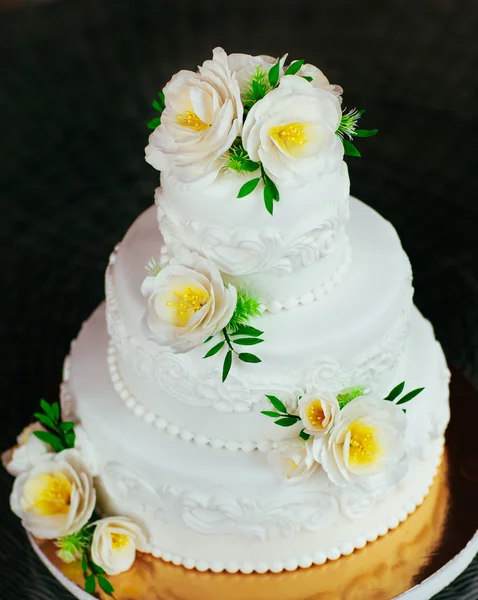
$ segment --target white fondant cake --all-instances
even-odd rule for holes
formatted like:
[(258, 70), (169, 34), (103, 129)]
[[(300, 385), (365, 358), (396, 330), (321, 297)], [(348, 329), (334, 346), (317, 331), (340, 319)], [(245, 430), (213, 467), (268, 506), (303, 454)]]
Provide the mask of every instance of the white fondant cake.
[[(97, 483), (98, 510), (105, 515), (130, 518), (111, 534), (111, 556), (134, 539), (136, 548), (189, 568), (250, 572), (290, 570), (336, 559), (397, 527), (425, 497), (440, 462), (448, 418), (448, 368), (432, 328), (414, 306), (411, 267), (394, 227), (367, 205), (349, 196), (349, 181), (343, 153), (358, 154), (350, 140), (377, 132), (356, 128), (361, 111), (341, 112), (341, 89), (331, 85), (317, 68), (297, 60), (285, 68), (283, 59), (229, 55), (217, 48), (196, 74), (183, 70), (172, 78), (154, 105), (163, 115), (150, 123), (155, 128), (146, 151), (148, 162), (162, 170), (162, 184), (156, 191), (156, 205), (140, 215), (111, 255), (106, 274), (106, 300), (85, 323), (66, 360), (62, 388), (62, 417), (81, 424), (76, 437), (55, 442), (84, 454)], [(35, 505), (45, 511), (45, 481), (64, 491), (64, 481), (54, 482), (55, 475), (34, 484)], [(14, 500), (11, 507), (27, 522), (24, 505)], [(97, 528), (106, 536), (110, 522)], [(92, 551), (102, 545), (93, 538)]]

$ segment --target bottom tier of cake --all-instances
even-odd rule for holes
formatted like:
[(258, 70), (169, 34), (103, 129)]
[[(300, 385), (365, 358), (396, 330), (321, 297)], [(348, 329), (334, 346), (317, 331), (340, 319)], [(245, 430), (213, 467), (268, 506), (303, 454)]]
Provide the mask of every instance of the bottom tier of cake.
[(337, 559), (396, 527), (422, 502), (429, 489), (441, 459), (444, 433), (449, 418), (448, 395), (448, 371), (442, 351), (434, 337), (431, 325), (414, 309), (407, 353), (406, 381), (425, 386), (425, 392), (407, 408), (409, 418), (423, 420), (422, 439), (409, 439), (410, 451), (409, 470), (400, 483), (384, 491), (366, 494), (333, 485), (319, 474), (295, 486), (287, 486), (273, 475), (265, 453), (257, 450), (249, 453), (198, 445), (162, 430), (131, 413), (113, 387), (107, 366), (108, 340), (103, 304), (84, 325), (66, 363), (62, 397), (64, 417), (78, 419), (83, 425), (95, 450), (102, 513), (129, 516), (143, 526), (149, 537), (149, 550), (153, 555), (189, 568), (249, 572), (292, 570)]

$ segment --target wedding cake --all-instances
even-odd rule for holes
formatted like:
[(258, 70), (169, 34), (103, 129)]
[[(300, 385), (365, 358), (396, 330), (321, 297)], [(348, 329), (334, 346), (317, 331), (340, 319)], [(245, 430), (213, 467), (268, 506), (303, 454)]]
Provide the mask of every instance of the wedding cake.
[(440, 462), (449, 415), (447, 365), (431, 326), (413, 305), (412, 271), (394, 227), (371, 208), (349, 195), (349, 177), (344, 155), (361, 156), (354, 142), (377, 132), (357, 127), (363, 111), (342, 109), (342, 88), (331, 84), (318, 68), (301, 60), (226, 53), (218, 47), (196, 72), (180, 70), (152, 103), (159, 115), (148, 124), (152, 130), (145, 159), (162, 173), (154, 205), (138, 217), (112, 254), (106, 272), (106, 301), (86, 320), (65, 362), (60, 407), (42, 402), (43, 411), (4, 461), (16, 478), (10, 504), (27, 529), (39, 538), (56, 539), (60, 556), (69, 561), (81, 558), (87, 589), (112, 587), (107, 577), (131, 567), (137, 549), (191, 569), (248, 573), (291, 570), (340, 558), (396, 528), (425, 498)]

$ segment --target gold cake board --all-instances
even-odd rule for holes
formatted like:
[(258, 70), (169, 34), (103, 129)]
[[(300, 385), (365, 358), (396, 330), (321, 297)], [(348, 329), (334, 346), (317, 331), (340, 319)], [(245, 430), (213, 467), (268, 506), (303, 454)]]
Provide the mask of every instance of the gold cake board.
[[(133, 568), (126, 573), (109, 578), (115, 589), (114, 599), (119, 600), (262, 600), (387, 600), (394, 598), (409, 600), (426, 600), (445, 587), (465, 569), (478, 551), (478, 448), (475, 428), (478, 421), (478, 394), (462, 375), (454, 370), (451, 384), (451, 417), (444, 456), (428, 496), (412, 515), (396, 529), (352, 554), (324, 564), (290, 572), (258, 574), (238, 574), (203, 572), (178, 567), (146, 554), (139, 554)], [(82, 588), (83, 576), (79, 564), (66, 565), (58, 559), (53, 542), (36, 540), (30, 536), (30, 540), (35, 551), (53, 575), (79, 600), (92, 600)], [(107, 595), (99, 591), (97, 598), (106, 599)]]

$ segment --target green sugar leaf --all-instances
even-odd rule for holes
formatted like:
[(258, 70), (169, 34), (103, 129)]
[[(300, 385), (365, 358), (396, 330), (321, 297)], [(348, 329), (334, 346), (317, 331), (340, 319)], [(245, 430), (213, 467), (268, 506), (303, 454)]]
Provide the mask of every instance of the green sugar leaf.
[(266, 175), (264, 175), (266, 182), (266, 186), (271, 188), (272, 196), (275, 201), (279, 201), (280, 197), (278, 189), (272, 179), (270, 178)]
[(365, 138), (367, 137), (371, 137), (377, 134), (378, 133), (378, 129), (366, 130), (368, 129), (355, 129), (353, 133), (354, 136)]
[(233, 358), (231, 350), (228, 350), (224, 361), (222, 375), (222, 381), (223, 383), (226, 379), (230, 371), (232, 364), (232, 358)]
[(203, 358), (208, 358), (216, 354), (221, 350), (225, 343), (224, 339), (223, 341), (220, 342), (208, 351)]
[(95, 591), (96, 585), (95, 575), (91, 574), (85, 580), (84, 586), (85, 590), (88, 594), (93, 595)]
[(280, 60), (278, 60), (275, 64), (269, 71), (268, 77), (270, 86), (273, 88), (277, 85), (279, 79), (280, 65)]
[(81, 567), (85, 577), (86, 578), (88, 570), (87, 561), (86, 552), (83, 552), (81, 560)]
[(246, 335), (250, 336), (257, 337), (263, 334), (263, 331), (261, 331), (251, 326), (245, 325), (239, 325), (236, 330), (235, 330), (229, 335), (233, 336), (242, 335)]
[(244, 197), (253, 192), (260, 180), (260, 178), (255, 178), (245, 183), (240, 189), (237, 197), (240, 198)]
[(287, 69), (285, 73), (285, 75), (294, 75), (298, 72), (305, 62), (304, 59), (300, 59), (293, 62)]
[(299, 437), (306, 441), (310, 438), (310, 434), (306, 433), (304, 429), (303, 428), (299, 434)]
[(312, 82), (313, 80), (313, 78), (309, 76), (300, 76), (309, 82)]
[(409, 401), (415, 397), (419, 394), (424, 390), (423, 386), (422, 388), (418, 388), (409, 392), (399, 400), (398, 399), (397, 405), (403, 404)]
[(161, 123), (161, 118), (159, 117), (155, 117), (157, 118), (154, 118), (147, 123), (147, 126), (148, 128), (153, 130), (157, 128)]
[(260, 163), (256, 162), (253, 161), (249, 159), (245, 159), (241, 164), (242, 170), (248, 172), (253, 172), (260, 168)]
[(288, 413), (287, 409), (284, 403), (279, 399), (275, 396), (266, 394), (265, 396), (267, 397), (276, 410), (277, 410), (283, 413)]
[(241, 361), (249, 363), (258, 363), (262, 362), (260, 358), (253, 354), (249, 353), (242, 353), (238, 354), (238, 357)]
[(213, 339), (214, 335), (210, 336), (202, 343), (206, 343)]
[(162, 112), (164, 108), (157, 100), (153, 100), (152, 103), (152, 107), (154, 108), (161, 113)]
[(235, 339), (234, 342), (235, 343), (239, 345), (249, 345), (249, 346), (258, 344), (263, 342), (265, 340), (255, 337), (251, 337), (253, 338), (247, 338)]
[(75, 426), (75, 423), (73, 422), (62, 422), (60, 425), (60, 427), (63, 431), (68, 432), (73, 430)]
[(59, 404), (60, 403), (56, 402), (52, 404), (52, 412), (53, 418), (55, 422), (58, 422), (60, 418), (60, 409)]
[(94, 562), (90, 561), (90, 565), (92, 572), (98, 575), (102, 575), (105, 574), (105, 570)]
[(75, 447), (75, 443), (76, 437), (74, 430), (65, 433), (65, 439), (67, 446), (67, 448), (73, 448)]
[(48, 416), (53, 420), (55, 420), (54, 412), (53, 411), (52, 406), (45, 401), (47, 400), (41, 399), (40, 402), (40, 406), (44, 413)]
[(361, 157), (361, 155), (359, 151), (350, 141), (346, 139), (342, 139), (342, 141), (344, 148), (344, 152), (345, 156), (350, 156)]
[(292, 426), (296, 424), (299, 418), (300, 417), (287, 416), (289, 417), (281, 418), (275, 421), (275, 424), (284, 427), (288, 427)]
[(261, 414), (274, 418), (278, 417), (282, 417), (283, 415), (280, 413), (272, 411), (261, 411)]
[(55, 452), (60, 452), (64, 450), (64, 446), (62, 442), (58, 436), (52, 433), (44, 431), (36, 431), (32, 433), (37, 437), (37, 438), (51, 446)]
[(100, 575), (97, 579), (98, 579), (98, 583), (101, 588), (104, 592), (108, 594), (112, 594), (114, 592), (114, 588), (112, 584), (104, 577)]
[(159, 102), (163, 109), (165, 108), (165, 97), (163, 92), (158, 92), (158, 94)]
[(403, 390), (405, 385), (405, 381), (403, 381), (392, 389), (391, 391), (385, 399), (385, 400), (389, 401), (393, 401), (394, 400), (401, 394)]
[(273, 207), (274, 201), (272, 188), (266, 183), (263, 194), (265, 206), (268, 212), (272, 215), (273, 215)]
[(56, 430), (56, 426), (52, 419), (46, 415), (42, 413), (34, 413), (34, 417), (44, 426), (51, 429)]

